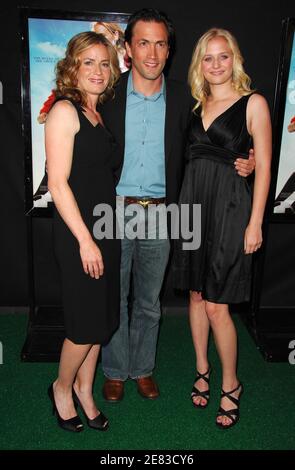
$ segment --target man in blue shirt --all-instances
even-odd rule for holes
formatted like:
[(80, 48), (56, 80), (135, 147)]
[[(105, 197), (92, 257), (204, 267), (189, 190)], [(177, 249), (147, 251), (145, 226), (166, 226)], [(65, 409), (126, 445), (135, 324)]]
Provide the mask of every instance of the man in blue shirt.
[[(121, 301), (120, 326), (109, 343), (102, 350), (102, 367), (106, 378), (103, 389), (103, 396), (110, 402), (118, 402), (123, 398), (124, 382), (129, 378), (136, 380), (139, 393), (145, 398), (154, 399), (159, 396), (159, 389), (152, 376), (154, 368), (160, 316), (160, 305), (159, 298), (169, 255), (169, 240), (167, 236), (167, 224), (161, 222), (161, 216), (166, 209), (165, 204), (177, 203), (180, 187), (182, 181), (186, 132), (192, 105), (190, 94), (186, 86), (178, 82), (164, 78), (163, 72), (174, 35), (174, 31), (170, 21), (165, 14), (153, 9), (143, 9), (131, 15), (125, 33), (127, 53), (132, 60), (131, 72), (122, 75), (114, 100), (107, 102), (101, 110), (105, 125), (109, 128), (124, 152), (124, 161), (117, 190), (118, 196), (122, 203), (118, 207), (118, 216), (124, 220), (124, 237), (122, 241), (121, 276)], [(133, 216), (132, 207), (142, 208), (140, 219), (142, 237), (133, 238), (128, 224)], [(153, 203), (160, 215), (160, 219), (150, 220), (148, 208)], [(133, 277), (133, 295), (130, 321), (128, 308), (131, 273)], [(242, 162), (237, 168), (245, 175), (251, 172), (247, 168), (247, 163)]]
[(132, 72), (128, 77), (127, 88), (126, 115), (125, 124), (125, 142), (124, 163), (120, 180), (117, 189), (117, 194), (123, 196), (129, 195), (134, 196), (147, 196), (150, 198), (165, 198), (165, 173), (164, 140), (165, 106), (166, 93), (165, 80), (162, 81), (160, 90), (148, 96), (134, 89), (133, 78)]

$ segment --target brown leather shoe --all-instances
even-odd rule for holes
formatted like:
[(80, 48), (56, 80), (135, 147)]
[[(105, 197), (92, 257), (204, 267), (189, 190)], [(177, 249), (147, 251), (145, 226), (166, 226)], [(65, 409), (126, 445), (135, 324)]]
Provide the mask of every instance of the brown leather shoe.
[(136, 379), (138, 392), (143, 397), (149, 399), (155, 399), (159, 397), (159, 390), (157, 385), (153, 379), (152, 376), (147, 376), (149, 377), (144, 377)]
[(124, 381), (116, 379), (112, 379), (106, 378), (105, 381), (103, 388), (103, 395), (105, 399), (109, 402), (115, 403), (121, 401), (123, 397), (124, 393)]

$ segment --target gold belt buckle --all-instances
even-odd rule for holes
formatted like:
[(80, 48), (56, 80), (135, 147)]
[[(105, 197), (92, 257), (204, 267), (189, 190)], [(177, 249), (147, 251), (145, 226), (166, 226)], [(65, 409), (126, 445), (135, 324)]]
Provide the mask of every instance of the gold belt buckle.
[(139, 200), (138, 203), (145, 208), (149, 205), (150, 201), (148, 200)]

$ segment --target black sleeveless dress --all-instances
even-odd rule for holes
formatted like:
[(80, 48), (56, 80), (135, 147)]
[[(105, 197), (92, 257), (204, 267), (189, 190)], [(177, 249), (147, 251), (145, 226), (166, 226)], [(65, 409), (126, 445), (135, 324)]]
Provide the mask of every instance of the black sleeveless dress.
[(247, 130), (246, 121), (246, 109), (249, 95), (242, 97), (213, 121), (209, 128), (205, 132), (199, 109), (193, 115), (189, 131), (185, 174), (180, 196), (179, 204), (189, 204), (190, 229), (192, 226), (192, 204), (201, 204), (201, 244), (198, 250), (183, 250), (182, 243), (188, 241), (181, 238), (176, 241), (173, 260), (173, 284), (175, 288), (184, 290), (188, 289), (201, 292), (204, 299), (217, 303), (238, 303), (250, 300), (252, 254), (244, 255), (244, 234), (250, 218), (252, 201), (251, 188), (246, 178), (239, 176), (234, 167), (234, 160), (239, 157), (248, 158), (249, 150), (252, 146), (252, 139)]
[(114, 140), (110, 133), (100, 124), (93, 126), (83, 113), (81, 107), (71, 101), (77, 111), (80, 123), (80, 129), (75, 137), (71, 172), (68, 182), (76, 200), (84, 222), (92, 235), (95, 242), (101, 251), (104, 264), (104, 275), (98, 279), (93, 279), (84, 272), (80, 255), (78, 242), (55, 208), (54, 212), (53, 225), (54, 247), (61, 274), (62, 290), (62, 301), (64, 314), (66, 337), (76, 344), (106, 344), (119, 325), (120, 281), (120, 240), (112, 239), (96, 240), (93, 234), (93, 227), (98, 218), (93, 215), (93, 210), (96, 205), (102, 203), (109, 204), (115, 212), (116, 203), (115, 178), (114, 173), (120, 166), (121, 160)]

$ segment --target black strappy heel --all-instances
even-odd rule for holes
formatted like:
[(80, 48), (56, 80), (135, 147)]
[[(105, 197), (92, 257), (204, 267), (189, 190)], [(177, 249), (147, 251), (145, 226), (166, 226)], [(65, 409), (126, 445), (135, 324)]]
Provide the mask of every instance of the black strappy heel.
[[(225, 410), (220, 406), (216, 417), (223, 416), (224, 416), (230, 419), (231, 421), (230, 423), (225, 425), (220, 422), (216, 421), (216, 425), (221, 428), (223, 429), (227, 429), (235, 425), (239, 420), (240, 415), (239, 410), (240, 402), (240, 398), (244, 390), (243, 387), (242, 383), (239, 383), (237, 387), (229, 392), (225, 392), (222, 388), (221, 395), (221, 399), (225, 397), (229, 399), (233, 404), (237, 406), (238, 407), (233, 409), (227, 410)], [(240, 393), (238, 398), (232, 396), (232, 394), (238, 390), (240, 389)]]
[[(201, 391), (194, 385), (192, 389), (191, 395), (191, 399), (194, 407), (199, 408), (206, 408), (208, 404), (210, 396), (209, 386), (209, 382), (210, 376), (212, 369), (210, 365), (208, 369), (204, 374), (202, 374), (198, 371), (197, 370), (197, 375), (195, 379), (194, 383), (202, 379), (206, 382), (208, 383), (208, 389), (204, 391)], [(206, 404), (202, 406), (201, 402), (198, 404), (195, 403), (194, 400), (195, 397), (200, 397), (206, 399)], [(208, 377), (205, 376), (208, 375)]]

